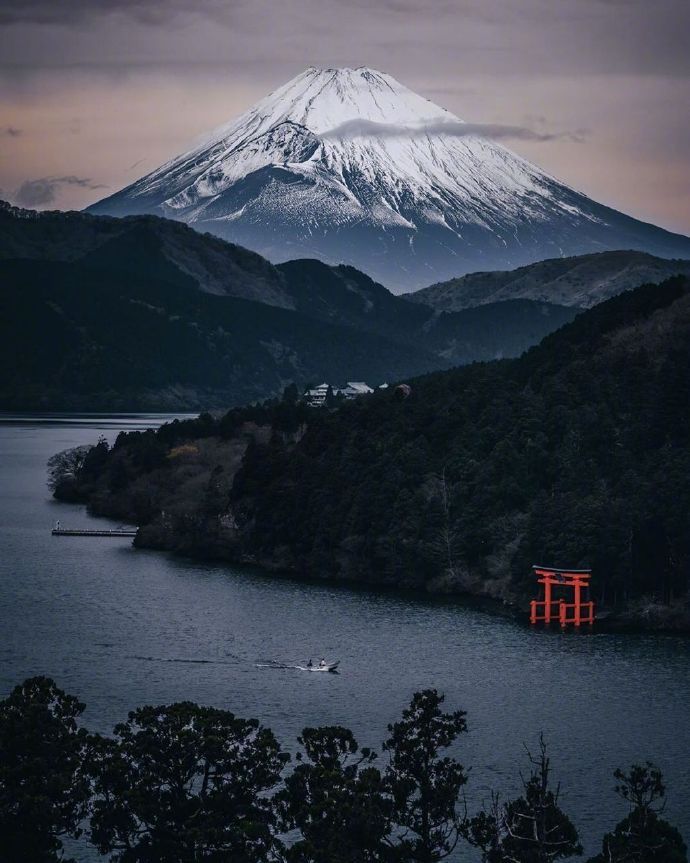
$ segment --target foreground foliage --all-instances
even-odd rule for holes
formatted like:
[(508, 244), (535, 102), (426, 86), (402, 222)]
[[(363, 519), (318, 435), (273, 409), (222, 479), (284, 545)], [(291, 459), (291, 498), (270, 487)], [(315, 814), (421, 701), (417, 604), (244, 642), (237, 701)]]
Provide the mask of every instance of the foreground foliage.
[(390, 859), (390, 835), (393, 823), (392, 808), (383, 775), (374, 765), (376, 754), (366, 748), (361, 750), (351, 731), (342, 727), (305, 728), (298, 741), (304, 750), (295, 769), (285, 779), (284, 787), (275, 798), (283, 831), (299, 831), (299, 838), (282, 852), (286, 863), (317, 863), (328, 860), (337, 863), (376, 863)]
[[(576, 828), (561, 807), (544, 741), (518, 798), (504, 802), (494, 791), (489, 808), (469, 817), (462, 792), (469, 774), (447, 751), (467, 729), (464, 711), (442, 712), (443, 696), (431, 689), (416, 693), (382, 746), (388, 762), (379, 770), (376, 752), (359, 746), (351, 731), (339, 726), (303, 729), (293, 769), (286, 769), (289, 759), (270, 730), (230, 712), (187, 702), (135, 710), (109, 737), (90, 735), (76, 723), (85, 706), (44, 677), (27, 679), (0, 703), (0, 860), (4, 863), (47, 863), (67, 860), (63, 840), (84, 836), (113, 863), (421, 863), (435, 863), (449, 857), (462, 839), (479, 851), (483, 863), (552, 863), (583, 853)], [(687, 863), (686, 848), (678, 831), (660, 816), (665, 790), (659, 769), (649, 764), (616, 771), (617, 792), (630, 806), (628, 815), (603, 840), (603, 852), (589, 863)]]
[(164, 707), (145, 707), (131, 713), (126, 723), (116, 726), (114, 739), (101, 739), (91, 766), (95, 794), (91, 822), (91, 839), (101, 853), (113, 852), (111, 859), (128, 863), (141, 860), (186, 861), (226, 859), (244, 863), (260, 863), (273, 845), (275, 813), (264, 793), (276, 786), (286, 758), (272, 733), (254, 720), (241, 720), (229, 712), (185, 702)]
[(654, 765), (647, 763), (643, 765), (633, 765), (628, 774), (619, 769), (614, 774), (618, 782), (615, 790), (629, 805), (629, 813), (611, 832), (605, 835), (601, 854), (593, 858), (590, 863), (674, 863), (684, 863), (687, 859), (687, 850), (679, 831), (661, 817), (665, 790), (661, 773)]
[(469, 842), (481, 850), (483, 863), (509, 863), (514, 860), (523, 863), (547, 863), (583, 854), (575, 826), (559, 806), (560, 787), (553, 788), (550, 776), (550, 762), (544, 741), (541, 736), (539, 757), (528, 756), (532, 769), (528, 779), (523, 779), (523, 795), (502, 805), (497, 794), (493, 795), (489, 812), (483, 811), (465, 823), (465, 834)]
[(467, 731), (464, 710), (447, 714), (442, 712), (443, 697), (434, 690), (425, 690), (414, 695), (409, 707), (403, 711), (402, 719), (388, 727), (390, 735), (383, 748), (390, 756), (387, 778), (393, 802), (395, 822), (403, 829), (400, 842), (403, 857), (424, 863), (445, 858), (454, 850), (460, 836), (463, 820), (458, 810), (459, 792), (467, 781), (467, 775), (461, 765), (452, 758), (439, 755), (453, 744), (460, 734)]
[(47, 677), (35, 677), (16, 687), (0, 705), (0, 859), (5, 863), (19, 863), (61, 859), (62, 839), (68, 837), (77, 838), (81, 835), (91, 793), (88, 771), (89, 757), (89, 742), (87, 732), (76, 724), (85, 706), (74, 697), (63, 692)]

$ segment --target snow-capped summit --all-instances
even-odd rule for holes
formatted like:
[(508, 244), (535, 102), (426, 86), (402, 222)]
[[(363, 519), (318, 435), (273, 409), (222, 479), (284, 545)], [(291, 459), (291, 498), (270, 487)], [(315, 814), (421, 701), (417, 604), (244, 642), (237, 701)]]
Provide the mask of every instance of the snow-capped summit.
[(362, 120), (381, 123), (420, 124), (441, 119), (458, 120), (452, 114), (406, 88), (389, 75), (367, 68), (320, 69), (311, 67), (260, 101), (242, 116), (212, 133), (211, 139), (228, 138), (237, 130), (260, 134), (283, 122), (292, 122), (303, 126), (318, 135), (326, 133), (343, 123), (353, 120)]
[(635, 220), (589, 200), (496, 142), (473, 133), (473, 127), (383, 73), (367, 68), (318, 69), (311, 67), (257, 103), (237, 119), (215, 130), (191, 151), (172, 160), (125, 189), (89, 208), (92, 212), (119, 215), (148, 212), (179, 219), (253, 249), (276, 261), (304, 257), (354, 264), (397, 292), (477, 270), (506, 269), (545, 258), (618, 248), (643, 249), (665, 257), (690, 257), (690, 240)]

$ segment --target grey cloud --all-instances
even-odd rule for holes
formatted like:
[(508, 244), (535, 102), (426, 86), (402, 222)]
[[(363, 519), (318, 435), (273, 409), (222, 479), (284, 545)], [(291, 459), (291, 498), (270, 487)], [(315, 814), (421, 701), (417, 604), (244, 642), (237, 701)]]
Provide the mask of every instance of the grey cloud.
[(373, 65), (397, 72), (399, 77), (412, 82), (421, 70), (460, 75), (628, 74), (690, 77), (690, 51), (686, 50), (690, 21), (689, 0), (560, 0), (375, 0), (246, 0), (0, 0), (0, 24), (14, 25), (0, 32), (0, 64), (5, 70), (84, 65), (105, 70), (114, 67), (129, 71), (137, 67), (188, 71), (202, 64), (223, 64), (227, 74), (244, 77), (252, 65), (268, 80), (278, 81), (313, 61), (330, 65)]
[(53, 202), (60, 187), (64, 185), (70, 185), (92, 190), (106, 188), (103, 184), (95, 184), (90, 178), (82, 178), (72, 175), (58, 177), (46, 177), (25, 181), (17, 190), (14, 196), (16, 203), (23, 206), (32, 207), (39, 206)]
[(4, 137), (9, 137), (14, 138), (19, 137), (23, 134), (23, 130), (10, 126), (0, 129), (0, 134)]
[[(250, 5), (253, 0), (2, 0), (0, 7), (0, 24), (26, 23), (53, 24), (65, 24), (101, 18), (114, 13), (127, 15), (142, 23), (149, 24), (161, 24), (180, 14), (193, 14), (225, 19), (234, 9)], [(379, 10), (388, 13), (408, 15), (418, 12), (418, 0), (377, 0)], [(436, 11), (449, 11), (461, 8), (466, 14), (484, 14), (474, 0), (434, 0)], [(347, 0), (352, 7), (370, 10), (370, 0)], [(331, 4), (340, 5), (340, 0), (330, 0)], [(308, 0), (301, 5), (309, 6)]]
[(141, 23), (153, 25), (163, 24), (180, 14), (189, 13), (222, 17), (235, 6), (242, 5), (242, 0), (173, 0), (58, 0), (4, 0), (0, 6), (0, 24), (69, 24), (101, 18), (114, 13), (126, 14)]
[(444, 134), (459, 138), (476, 136), (490, 138), (496, 140), (516, 140), (536, 142), (546, 142), (558, 140), (568, 140), (572, 142), (582, 142), (585, 137), (585, 131), (552, 133), (536, 131), (525, 126), (497, 124), (466, 123), (453, 121), (439, 121), (413, 127), (401, 125), (380, 123), (373, 121), (355, 119), (346, 122), (322, 134), (323, 138), (352, 138), (372, 135), (377, 137), (390, 138), (409, 135), (422, 136), (433, 134)]

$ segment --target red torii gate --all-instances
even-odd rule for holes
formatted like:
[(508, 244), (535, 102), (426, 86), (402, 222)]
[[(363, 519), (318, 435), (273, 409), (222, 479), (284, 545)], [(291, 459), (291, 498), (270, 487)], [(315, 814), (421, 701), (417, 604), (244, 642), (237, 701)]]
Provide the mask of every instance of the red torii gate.
[[(543, 622), (547, 624), (557, 620), (564, 629), (569, 624), (579, 627), (582, 623), (593, 624), (595, 619), (594, 602), (590, 600), (582, 601), (582, 589), (589, 589), (589, 580), (591, 576), (591, 569), (576, 570), (544, 567), (535, 565), (533, 569), (538, 578), (538, 583), (544, 586), (544, 598), (540, 600), (532, 600), (530, 604), (530, 623)], [(573, 589), (573, 602), (567, 602), (562, 598), (554, 600), (551, 592), (554, 587)]]

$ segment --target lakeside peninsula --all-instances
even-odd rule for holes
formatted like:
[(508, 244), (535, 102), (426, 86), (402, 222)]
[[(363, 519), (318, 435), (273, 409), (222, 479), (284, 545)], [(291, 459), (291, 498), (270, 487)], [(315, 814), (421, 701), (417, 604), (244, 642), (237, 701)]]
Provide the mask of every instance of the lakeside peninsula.
[(294, 387), (282, 399), (163, 426), (157, 431), (121, 434), (111, 449), (103, 441), (85, 454), (77, 469), (56, 477), (55, 496), (61, 500), (85, 502), (93, 514), (115, 517), (141, 526), (134, 544), (204, 558), (255, 564), (275, 572), (379, 586), (489, 598), (520, 611), (533, 595), (531, 564), (542, 559), (594, 570), (593, 599), (613, 611), (611, 625), (687, 631), (690, 625), (687, 597), (690, 401), (685, 386), (690, 368), (690, 282), (681, 277), (622, 294), (588, 311), (516, 360), (478, 364), (409, 381), (404, 391), (392, 387), (333, 409), (314, 409), (301, 402)]

